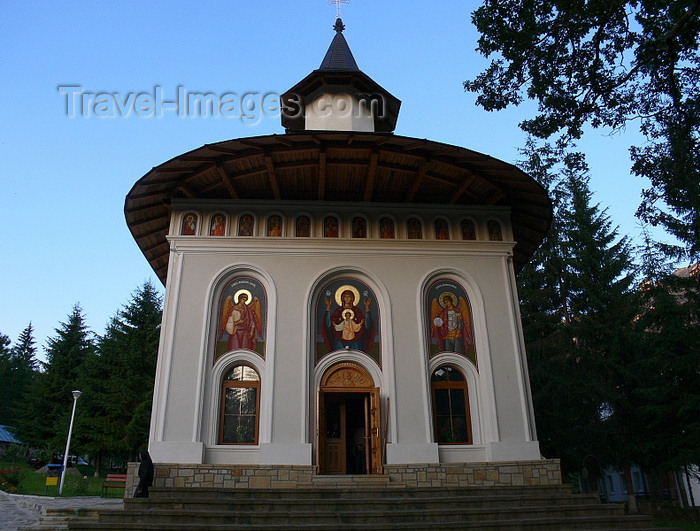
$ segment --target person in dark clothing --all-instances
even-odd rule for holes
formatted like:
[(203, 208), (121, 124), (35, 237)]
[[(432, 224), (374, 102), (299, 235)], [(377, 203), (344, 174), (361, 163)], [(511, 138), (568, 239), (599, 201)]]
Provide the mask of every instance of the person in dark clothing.
[(144, 449), (139, 452), (139, 458), (141, 462), (138, 472), (139, 482), (134, 495), (135, 498), (148, 498), (149, 494), (148, 489), (153, 484), (154, 472), (154, 466), (150, 456), (147, 450)]

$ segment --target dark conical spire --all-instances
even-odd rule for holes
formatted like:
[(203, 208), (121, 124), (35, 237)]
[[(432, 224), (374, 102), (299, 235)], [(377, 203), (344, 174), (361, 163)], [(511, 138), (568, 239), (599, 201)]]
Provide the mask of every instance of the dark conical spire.
[(340, 18), (337, 18), (334, 27), (336, 34), (318, 70), (360, 71), (355, 60), (347, 42), (342, 33), (345, 28), (345, 26)]

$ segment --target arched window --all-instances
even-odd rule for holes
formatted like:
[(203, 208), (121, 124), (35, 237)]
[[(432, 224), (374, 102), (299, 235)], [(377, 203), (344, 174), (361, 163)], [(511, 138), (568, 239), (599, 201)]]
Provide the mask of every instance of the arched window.
[(223, 379), (219, 439), (219, 444), (257, 444), (258, 438), (260, 387), (260, 379), (258, 374), (252, 367), (245, 365), (239, 365), (232, 368)]
[(472, 444), (472, 436), (467, 387), (464, 375), (458, 370), (450, 366), (441, 366), (433, 372), (431, 380), (434, 432), (435, 441), (440, 444)]

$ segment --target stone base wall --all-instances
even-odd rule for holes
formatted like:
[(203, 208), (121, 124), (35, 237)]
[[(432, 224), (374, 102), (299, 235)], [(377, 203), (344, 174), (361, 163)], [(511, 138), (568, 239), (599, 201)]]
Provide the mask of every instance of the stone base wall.
[[(551, 485), (561, 484), (560, 460), (526, 461), (489, 463), (462, 463), (391, 465), (384, 465), (384, 474), (392, 484), (416, 487), (510, 486)], [(208, 465), (155, 463), (154, 486), (161, 487), (265, 488), (295, 488), (312, 486), (315, 476), (315, 466), (289, 465)], [(132, 497), (137, 481), (138, 463), (129, 463), (127, 487), (125, 497)]]
[(475, 486), (519, 486), (542, 485), (557, 485), (562, 483), (559, 459), (548, 460), (466, 464), (452, 463), (416, 465), (384, 465), (384, 473), (388, 475), (392, 483), (402, 484), (408, 487), (452, 487)]

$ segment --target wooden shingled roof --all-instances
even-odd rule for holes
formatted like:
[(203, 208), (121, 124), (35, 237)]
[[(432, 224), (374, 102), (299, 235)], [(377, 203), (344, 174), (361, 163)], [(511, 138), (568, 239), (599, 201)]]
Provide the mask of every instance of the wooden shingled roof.
[(310, 131), (236, 139), (206, 145), (176, 157), (152, 169), (138, 180), (126, 197), (125, 212), (127, 223), (137, 243), (162, 282), (166, 281), (169, 255), (168, 235), (171, 210), (170, 203), (172, 198), (187, 198), (286, 201), (327, 201), (430, 205), (509, 206), (515, 240), (514, 265), (519, 270), (543, 240), (551, 222), (552, 206), (546, 191), (534, 180), (515, 166), (483, 154), (463, 148), (436, 142), (384, 133)]

